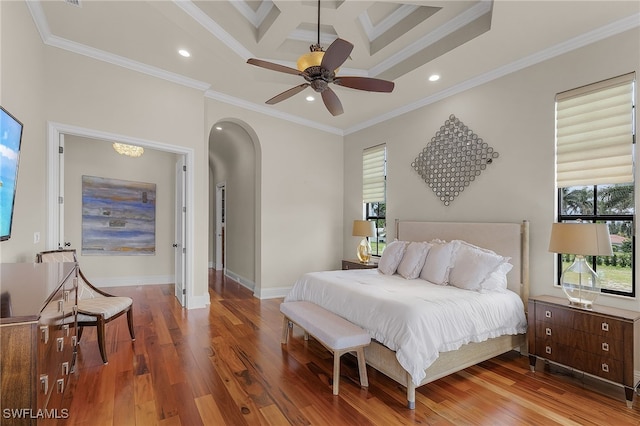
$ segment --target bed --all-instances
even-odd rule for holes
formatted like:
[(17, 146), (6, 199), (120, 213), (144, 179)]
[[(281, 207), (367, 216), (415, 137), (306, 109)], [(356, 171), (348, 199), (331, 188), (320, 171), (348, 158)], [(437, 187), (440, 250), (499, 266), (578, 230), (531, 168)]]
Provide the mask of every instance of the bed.
[[(528, 262), (529, 226), (527, 220), (520, 223), (473, 223), (396, 221), (396, 240), (409, 242), (457, 241), (487, 250), (508, 259), (508, 263), (513, 266), (506, 274), (506, 290), (496, 292), (474, 291), (427, 283), (420, 279), (406, 279), (398, 274), (388, 275), (369, 269), (318, 272), (305, 274), (298, 279), (284, 301), (306, 300), (315, 303), (332, 312), (343, 317), (369, 331), (373, 342), (364, 350), (367, 364), (406, 387), (408, 408), (415, 409), (415, 391), (418, 387), (475, 364), (512, 350), (526, 350), (526, 325), (525, 312), (529, 290), (529, 266)], [(448, 337), (443, 341), (427, 334), (444, 327), (442, 323), (452, 322), (453, 328), (471, 327), (473, 334)], [(456, 321), (437, 320), (453, 308), (444, 305), (444, 290), (453, 292), (460, 319)], [(514, 312), (500, 307), (500, 315), (492, 314), (493, 305), (504, 301), (514, 308)], [(415, 315), (427, 310), (439, 313), (433, 319), (426, 319)], [(488, 307), (471, 307), (477, 300), (485, 303)], [(484, 325), (479, 319), (488, 318), (489, 325)], [(368, 317), (376, 317), (374, 322)]]

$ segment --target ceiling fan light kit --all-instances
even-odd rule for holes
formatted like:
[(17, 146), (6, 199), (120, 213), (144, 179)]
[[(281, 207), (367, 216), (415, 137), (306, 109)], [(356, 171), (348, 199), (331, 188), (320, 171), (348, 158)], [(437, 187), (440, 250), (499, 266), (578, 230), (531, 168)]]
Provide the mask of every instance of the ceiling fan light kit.
[(394, 82), (374, 78), (350, 76), (342, 77), (335, 76), (341, 66), (348, 59), (354, 46), (348, 41), (338, 38), (324, 52), (320, 44), (320, 1), (318, 1), (318, 18), (317, 43), (310, 47), (310, 52), (300, 56), (297, 62), (297, 69), (254, 58), (250, 58), (246, 63), (275, 71), (302, 76), (307, 82), (283, 92), (266, 101), (267, 104), (272, 105), (285, 100), (293, 96), (308, 87), (312, 88), (321, 95), (326, 108), (334, 116), (342, 114), (343, 110), (342, 104), (333, 90), (329, 87), (330, 83), (358, 90), (391, 93), (394, 87)]

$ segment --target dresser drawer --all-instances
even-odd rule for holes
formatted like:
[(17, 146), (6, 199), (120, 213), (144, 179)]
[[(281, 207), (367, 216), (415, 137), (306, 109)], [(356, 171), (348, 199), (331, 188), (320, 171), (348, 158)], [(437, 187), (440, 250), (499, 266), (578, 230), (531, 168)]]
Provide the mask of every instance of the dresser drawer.
[(592, 354), (600, 356), (605, 356), (620, 360), (624, 360), (623, 344), (623, 340), (616, 340), (607, 335), (592, 334), (562, 326), (545, 322), (536, 322), (535, 335), (543, 338), (547, 341), (553, 341), (567, 346), (567, 347), (579, 349)]
[(600, 335), (605, 335), (612, 339), (623, 340), (625, 322), (614, 318), (593, 314), (588, 311), (576, 311), (560, 306), (541, 304), (536, 304), (536, 321), (547, 323), (551, 323), (573, 329)]

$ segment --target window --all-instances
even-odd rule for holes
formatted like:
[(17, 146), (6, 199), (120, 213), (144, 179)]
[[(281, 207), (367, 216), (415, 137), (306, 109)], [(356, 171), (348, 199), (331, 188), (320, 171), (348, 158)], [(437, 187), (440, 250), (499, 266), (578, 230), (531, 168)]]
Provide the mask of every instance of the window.
[(372, 250), (372, 255), (377, 256), (381, 255), (386, 245), (386, 145), (382, 144), (363, 150), (363, 189), (364, 219), (375, 221), (376, 225), (376, 235), (370, 239)]
[[(593, 268), (599, 275), (604, 293), (635, 296), (635, 189), (633, 155), (635, 140), (635, 74), (632, 73), (556, 95), (556, 178), (558, 194), (558, 221), (572, 221), (603, 222), (608, 224), (614, 256), (591, 256), (587, 258)], [(574, 258), (571, 254), (558, 255), (558, 282), (562, 272)]]

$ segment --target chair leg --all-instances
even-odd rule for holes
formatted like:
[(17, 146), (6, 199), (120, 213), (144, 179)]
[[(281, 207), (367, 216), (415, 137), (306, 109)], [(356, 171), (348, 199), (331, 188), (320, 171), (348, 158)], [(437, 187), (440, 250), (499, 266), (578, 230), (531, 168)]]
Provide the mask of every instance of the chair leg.
[(333, 395), (338, 395), (339, 393), (340, 370), (340, 360), (342, 353), (343, 352), (338, 351), (334, 351), (334, 355), (333, 376)]
[(96, 323), (97, 331), (97, 336), (100, 353), (104, 364), (108, 364), (108, 361), (105, 346), (105, 323), (103, 318), (101, 315), (97, 317), (97, 325)]
[(281, 344), (287, 344), (290, 332), (289, 331), (289, 319), (285, 316), (284, 316), (282, 329)]
[(364, 353), (364, 349), (365, 348), (361, 347), (356, 350), (359, 371), (360, 381), (362, 387), (369, 387), (366, 366), (366, 362)]
[(131, 337), (132, 341), (135, 341), (135, 337), (133, 323), (133, 307), (132, 305), (127, 313), (127, 319), (130, 336)]

